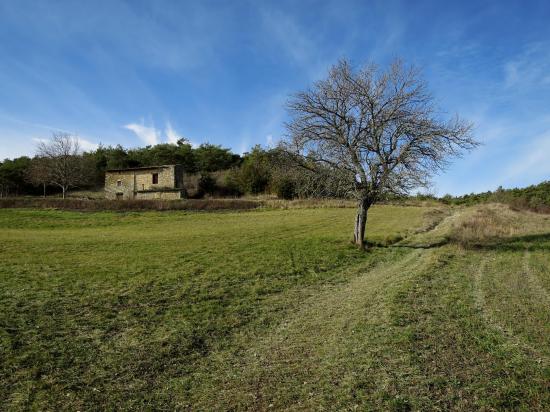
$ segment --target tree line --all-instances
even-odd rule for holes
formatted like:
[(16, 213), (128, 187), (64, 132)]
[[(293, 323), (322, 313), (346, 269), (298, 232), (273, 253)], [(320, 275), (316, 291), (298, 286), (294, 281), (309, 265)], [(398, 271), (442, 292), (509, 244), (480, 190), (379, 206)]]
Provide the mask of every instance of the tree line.
[(282, 198), (290, 199), (296, 197), (342, 197), (347, 195), (321, 174), (311, 173), (305, 170), (296, 170), (291, 167), (288, 154), (279, 148), (265, 149), (258, 145), (242, 155), (233, 153), (230, 149), (207, 143), (194, 147), (185, 140), (181, 140), (174, 144), (164, 144), (128, 149), (119, 146), (100, 146), (95, 150), (81, 152), (77, 137), (62, 133), (53, 133), (50, 141), (39, 143), (35, 157), (24, 156), (0, 161), (0, 197), (16, 196), (63, 195), (70, 190), (101, 190), (104, 184), (106, 170), (169, 164), (182, 164), (186, 174), (197, 176), (199, 185), (199, 198), (204, 195), (221, 196), (241, 196), (247, 194), (275, 194)]
[(488, 191), (480, 193), (473, 193), (460, 196), (452, 196), (448, 194), (438, 199), (444, 203), (455, 205), (469, 205), (492, 202), (508, 204), (513, 208), (523, 210), (529, 210), (540, 213), (550, 213), (550, 181), (545, 181), (538, 184), (528, 186), (524, 188), (518, 188), (504, 189), (501, 185), (494, 191)]

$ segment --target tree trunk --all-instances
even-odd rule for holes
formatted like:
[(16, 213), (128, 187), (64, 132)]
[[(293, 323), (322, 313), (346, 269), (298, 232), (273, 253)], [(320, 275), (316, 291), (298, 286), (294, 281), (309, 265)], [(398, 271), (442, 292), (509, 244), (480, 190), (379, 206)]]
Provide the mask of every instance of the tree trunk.
[(367, 212), (370, 205), (368, 203), (365, 199), (361, 199), (358, 203), (357, 215), (356, 216), (354, 232), (354, 244), (361, 249), (365, 249), (365, 244), (364, 240), (367, 218)]
[(65, 199), (66, 195), (66, 190), (65, 186), (62, 186), (62, 198)]
[(46, 183), (43, 183), (43, 198), (46, 198)]

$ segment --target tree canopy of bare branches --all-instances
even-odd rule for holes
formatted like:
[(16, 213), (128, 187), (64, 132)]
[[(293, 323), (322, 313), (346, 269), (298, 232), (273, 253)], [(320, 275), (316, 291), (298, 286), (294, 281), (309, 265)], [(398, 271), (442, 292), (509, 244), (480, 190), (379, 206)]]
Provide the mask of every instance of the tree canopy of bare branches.
[(50, 181), (50, 164), (49, 159), (41, 157), (34, 157), (31, 162), (29, 166), (25, 173), (25, 180), (35, 186), (42, 186), (43, 192), (43, 197), (46, 197), (46, 188)]
[(478, 144), (471, 134), (472, 125), (458, 117), (445, 120), (434, 104), (434, 100), (418, 70), (413, 67), (407, 67), (397, 59), (385, 71), (372, 64), (355, 71), (347, 61), (343, 60), (331, 68), (326, 79), (318, 81), (308, 90), (295, 94), (290, 100), (287, 106), (291, 119), (287, 124), (288, 137), (285, 143), (285, 148), (303, 160), (300, 165), (315, 172), (315, 165), (322, 165), (333, 170), (332, 176), (346, 186), (348, 192), (359, 201), (354, 233), (354, 243), (363, 248), (368, 209), (386, 193), (405, 194), (416, 188), (427, 186), (434, 174), (445, 169), (450, 159), (474, 148)]
[(81, 184), (85, 178), (84, 167), (82, 159), (80, 155), (80, 147), (78, 137), (65, 133), (57, 132), (52, 135), (51, 141), (45, 142), (40, 142), (38, 146), (37, 156), (42, 159), (43, 164), (40, 169), (40, 177), (34, 176), (35, 180), (43, 180), (62, 189), (63, 198), (65, 198), (68, 190)]

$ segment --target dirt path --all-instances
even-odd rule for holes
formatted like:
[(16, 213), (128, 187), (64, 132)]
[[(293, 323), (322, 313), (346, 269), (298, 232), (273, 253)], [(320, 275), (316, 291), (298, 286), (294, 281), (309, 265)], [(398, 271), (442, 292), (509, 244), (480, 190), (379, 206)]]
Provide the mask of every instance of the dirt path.
[(436, 225), (430, 226), (427, 230), (416, 233), (397, 243), (392, 247), (428, 248), (432, 248), (441, 246), (447, 243), (449, 235), (457, 221), (464, 216), (464, 209), (455, 209), (448, 212), (450, 214), (443, 215), (441, 220), (438, 221)]

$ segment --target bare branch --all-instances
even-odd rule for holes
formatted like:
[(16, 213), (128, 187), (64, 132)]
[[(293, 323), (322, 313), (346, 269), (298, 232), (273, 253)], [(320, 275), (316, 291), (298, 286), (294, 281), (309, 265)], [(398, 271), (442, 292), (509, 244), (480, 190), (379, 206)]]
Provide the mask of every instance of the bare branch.
[(37, 156), (43, 160), (45, 169), (42, 175), (47, 176), (48, 182), (61, 188), (63, 193), (63, 197), (65, 197), (67, 190), (72, 187), (76, 187), (84, 181), (84, 173), (78, 137), (65, 133), (57, 132), (59, 133), (53, 133), (52, 138), (49, 142), (40, 142), (37, 149)]
[(308, 90), (295, 94), (287, 104), (291, 120), (287, 124), (288, 138), (284, 146), (295, 155), (324, 166), (332, 170), (331, 178), (344, 180), (342, 184), (353, 188), (352, 192), (360, 203), (360, 209), (365, 211), (385, 193), (405, 194), (416, 188), (429, 185), (431, 176), (445, 169), (450, 159), (476, 147), (477, 143), (471, 134), (472, 125), (457, 117), (450, 120), (442, 119), (433, 104), (433, 99), (417, 68), (407, 67), (397, 59), (385, 72), (372, 64), (354, 72), (347, 60), (342, 60), (331, 69), (326, 79), (317, 82)]

